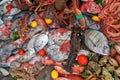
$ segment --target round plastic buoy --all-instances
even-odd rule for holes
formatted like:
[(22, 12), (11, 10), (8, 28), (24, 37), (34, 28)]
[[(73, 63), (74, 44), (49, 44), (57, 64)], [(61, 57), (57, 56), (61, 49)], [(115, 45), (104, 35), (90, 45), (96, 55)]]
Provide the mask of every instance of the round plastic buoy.
[(51, 72), (51, 77), (54, 79), (58, 78), (58, 71), (54, 70)]

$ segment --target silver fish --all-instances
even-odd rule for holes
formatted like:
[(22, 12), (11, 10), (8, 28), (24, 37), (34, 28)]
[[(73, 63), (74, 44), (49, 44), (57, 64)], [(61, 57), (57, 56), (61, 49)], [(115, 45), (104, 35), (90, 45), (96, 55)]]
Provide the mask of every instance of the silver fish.
[(6, 76), (10, 74), (9, 73), (6, 69), (2, 68), (0, 68), (0, 73), (1, 71), (2, 75)]
[(41, 34), (37, 36), (34, 42), (34, 48), (36, 51), (37, 52), (41, 49), (45, 47), (45, 46), (48, 42), (48, 35), (46, 34)]
[(29, 14), (32, 15), (33, 13), (34, 12), (26, 11), (21, 11), (17, 14), (13, 15), (13, 17), (12, 21), (15, 22), (13, 21), (19, 18), (23, 18), (25, 14)]
[(30, 42), (29, 40), (27, 47), (28, 51), (32, 52), (31, 51), (33, 52), (31, 53), (35, 53), (34, 46), (34, 42), (36, 38), (36, 35), (34, 38), (33, 36), (31, 40), (30, 38)]
[(9, 57), (11, 55), (13, 50), (17, 48), (14, 44), (11, 43), (7, 44), (6, 42), (6, 44), (0, 47), (0, 55), (5, 54), (7, 54)]
[(35, 14), (31, 14), (31, 15), (28, 22), (28, 23), (30, 26), (31, 22), (37, 18)]
[[(71, 31), (69, 30), (65, 32), (61, 35), (59, 32), (55, 32), (55, 35), (53, 37), (51, 33), (49, 35), (57, 45), (62, 45), (64, 43), (69, 41), (70, 39)], [(55, 29), (53, 32), (56, 31)]]
[(1, 2), (0, 0), (0, 5), (1, 5), (8, 2), (13, 1), (11, 0), (2, 0)]
[(8, 65), (6, 65), (6, 61), (7, 57), (9, 57), (12, 53), (13, 55), (13, 51), (18, 48), (13, 44), (8, 42), (10, 42), (11, 41), (7, 42), (5, 39), (4, 43), (0, 42), (0, 66), (4, 67), (8, 67)]
[(65, 52), (63, 53), (59, 51), (60, 47), (61, 46), (55, 45), (50, 45), (49, 47), (48, 45), (47, 51), (47, 55), (52, 59), (58, 62), (64, 61), (64, 60), (68, 58), (69, 54), (69, 52)]
[[(37, 55), (36, 54), (39, 50), (42, 49), (47, 43), (48, 42), (48, 36), (46, 34), (38, 34), (34, 36), (30, 39), (30, 41), (28, 42), (28, 44), (25, 45), (24, 47), (26, 47), (26, 45), (27, 45), (26, 52), (25, 52), (24, 56), (20, 57), (17, 54), (14, 56), (17, 57), (17, 60), (21, 63), (22, 62), (22, 63), (30, 60)], [(18, 57), (17, 56), (18, 56)]]
[(0, 26), (3, 25), (3, 20), (1, 19), (2, 17), (0, 15)]
[(90, 51), (82, 49), (80, 50), (79, 51), (77, 55), (78, 55), (78, 56), (82, 54), (86, 55), (90, 54)]
[(6, 23), (5, 21), (9, 21), (13, 19), (13, 16), (12, 15), (8, 15), (6, 16), (2, 16), (1, 20), (2, 18), (2, 22), (3, 21)]
[(31, 37), (35, 35), (36, 34), (41, 33), (44, 29), (44, 27), (40, 25), (38, 25), (36, 29), (31, 28), (30, 33), (29, 31), (28, 37)]
[(98, 23), (94, 21), (90, 18), (86, 16), (84, 16), (85, 20), (86, 20), (86, 24), (87, 28), (93, 29), (96, 30), (100, 30), (101, 26), (100, 23)]
[(13, 3), (11, 1), (13, 0), (2, 0), (0, 3), (0, 14), (4, 14), (5, 13), (6, 15), (6, 11), (8, 14), (7, 10), (8, 11), (6, 8), (7, 5)]
[(85, 33), (85, 43), (88, 48), (94, 52), (97, 53), (104, 55), (109, 55), (110, 53), (109, 44), (108, 46), (108, 41), (104, 34), (98, 31), (94, 30), (86, 30)]
[(21, 10), (17, 8), (12, 8), (9, 13), (5, 14), (8, 15), (15, 15), (21, 12)]
[(36, 53), (41, 49), (45, 47), (48, 42), (48, 38), (47, 34), (38, 34), (34, 36), (33, 36), (28, 43), (27, 48), (28, 52), (27, 50), (26, 55), (28, 55), (30, 58), (30, 56), (34, 56), (35, 52)]
[[(6, 11), (5, 7), (7, 3), (0, 2), (0, 15), (4, 14), (7, 10)], [(3, 1), (4, 1), (5, 0), (3, 0)]]

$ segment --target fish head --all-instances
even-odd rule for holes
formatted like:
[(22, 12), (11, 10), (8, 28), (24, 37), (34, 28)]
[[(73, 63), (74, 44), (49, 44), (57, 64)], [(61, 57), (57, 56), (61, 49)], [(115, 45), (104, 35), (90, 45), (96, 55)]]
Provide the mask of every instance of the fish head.
[(105, 55), (109, 55), (110, 53), (110, 49), (108, 45), (104, 46), (102, 48), (102, 53), (100, 54)]
[(100, 13), (101, 12), (101, 8), (100, 7), (97, 3), (93, 2), (88, 2), (89, 4), (88, 12), (93, 13), (93, 14)]

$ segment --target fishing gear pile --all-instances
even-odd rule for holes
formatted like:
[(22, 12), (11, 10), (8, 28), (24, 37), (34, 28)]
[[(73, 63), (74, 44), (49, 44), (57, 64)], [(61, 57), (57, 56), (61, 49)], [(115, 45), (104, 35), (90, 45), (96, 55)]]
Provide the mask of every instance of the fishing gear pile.
[(120, 0), (0, 0), (0, 74), (0, 80), (120, 80)]

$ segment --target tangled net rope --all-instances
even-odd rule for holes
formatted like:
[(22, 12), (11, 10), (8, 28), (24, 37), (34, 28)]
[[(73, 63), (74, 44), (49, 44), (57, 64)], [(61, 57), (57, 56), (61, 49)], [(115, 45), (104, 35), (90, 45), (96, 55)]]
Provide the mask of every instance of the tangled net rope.
[(116, 42), (120, 42), (120, 0), (105, 0), (105, 4), (106, 2), (105, 6), (99, 14), (99, 18), (100, 18), (103, 24), (103, 26), (101, 30), (102, 30), (102, 31), (106, 36), (109, 40), (118, 43)]

